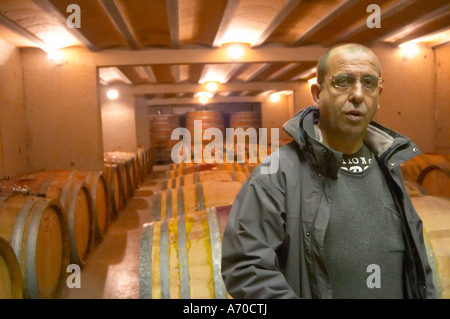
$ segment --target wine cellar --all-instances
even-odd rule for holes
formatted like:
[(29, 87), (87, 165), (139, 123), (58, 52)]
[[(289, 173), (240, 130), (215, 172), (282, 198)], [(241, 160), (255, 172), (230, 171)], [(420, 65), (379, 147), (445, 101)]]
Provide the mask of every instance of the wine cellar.
[[(385, 0), (381, 1), (321, 0), (0, 0), (0, 299), (231, 299), (221, 276), (221, 240), (234, 200), (254, 169), (272, 153), (293, 140), (282, 127), (295, 114), (313, 104), (310, 89), (315, 80), (318, 60), (327, 49), (339, 43), (360, 43), (370, 48), (381, 61), (384, 84), (375, 121), (411, 139), (422, 153), (401, 165), (401, 172), (413, 205), (422, 220), (428, 256), (439, 298), (450, 299), (450, 88), (450, 4), (448, 0)], [(249, 134), (240, 138), (241, 129)]]

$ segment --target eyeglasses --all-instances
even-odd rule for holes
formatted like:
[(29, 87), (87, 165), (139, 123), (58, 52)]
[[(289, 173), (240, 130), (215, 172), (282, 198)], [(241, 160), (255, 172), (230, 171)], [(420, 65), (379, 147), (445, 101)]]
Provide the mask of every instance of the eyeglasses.
[[(365, 75), (361, 77), (355, 76), (351, 74), (338, 74), (330, 77), (331, 83), (335, 88), (340, 89), (347, 89), (352, 87), (356, 85), (358, 79), (360, 79), (361, 84), (363, 88), (370, 91), (375, 90), (380, 87), (381, 88), (384, 81), (381, 77), (379, 77), (372, 75)], [(324, 82), (325, 80), (321, 81)]]

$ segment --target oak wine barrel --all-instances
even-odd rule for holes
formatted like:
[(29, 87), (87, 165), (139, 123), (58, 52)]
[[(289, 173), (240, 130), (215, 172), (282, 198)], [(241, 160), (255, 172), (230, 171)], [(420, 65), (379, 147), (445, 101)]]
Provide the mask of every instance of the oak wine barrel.
[(247, 111), (243, 111), (241, 112), (235, 112), (231, 114), (230, 119), (230, 128), (243, 128), (244, 130), (248, 128), (255, 128), (258, 133), (259, 128), (261, 128), (261, 113), (257, 112)]
[(21, 177), (3, 183), (11, 186), (16, 185), (30, 188), (31, 193), (43, 195), (47, 198), (55, 199), (59, 201), (64, 210), (68, 224), (71, 256), (71, 262), (83, 266), (93, 246), (95, 234), (94, 225), (94, 211), (90, 188), (85, 182), (80, 182), (73, 179), (71, 171), (65, 170), (46, 170), (28, 174)]
[(4, 238), (0, 237), (0, 299), (22, 299), (23, 297), (22, 279), (20, 267), (16, 256), (13, 249), (8, 242)]
[(440, 196), (445, 196), (450, 198), (450, 162), (442, 162), (442, 163), (430, 165), (423, 169), (419, 175), (417, 179), (417, 183), (421, 185), (425, 189), (429, 195)]
[(106, 179), (101, 172), (95, 171), (87, 171), (73, 170), (69, 172), (68, 180), (72, 179), (78, 181), (86, 183), (89, 187), (92, 201), (94, 217), (94, 225), (95, 237), (99, 240), (105, 237), (111, 218), (111, 209), (109, 191)]
[(162, 185), (161, 189), (164, 190), (169, 189), (173, 189), (181, 186), (185, 186), (199, 183), (214, 182), (228, 182), (237, 181), (243, 183), (248, 179), (248, 174), (244, 172), (240, 172), (229, 170), (223, 170), (216, 169), (212, 170), (207, 170), (179, 176), (171, 179), (163, 180), (161, 184)]
[(178, 141), (171, 139), (172, 131), (180, 126), (180, 120), (178, 115), (172, 114), (160, 114), (156, 115), (149, 115), (150, 127), (150, 138), (151, 150), (153, 157), (153, 161), (160, 164), (163, 163), (171, 163), (171, 151), (173, 147)]
[(109, 189), (110, 201), (111, 209), (113, 218), (117, 217), (124, 208), (126, 204), (127, 200), (124, 188), (124, 184), (122, 179), (122, 175), (119, 166), (116, 164), (112, 164), (104, 163), (103, 174)]
[(239, 191), (242, 186), (241, 182), (234, 181), (230, 182), (211, 182), (201, 183), (155, 192), (153, 195), (153, 208), (152, 212), (154, 221), (162, 220), (205, 209), (218, 206), (226, 206), (232, 204)]
[(64, 209), (56, 199), (44, 198), (36, 196), (18, 194), (0, 195), (0, 236), (9, 242), (19, 262), (23, 286), (23, 293), (25, 298), (41, 299), (56, 298), (65, 284), (66, 272), (70, 256), (68, 227)]
[(222, 299), (231, 298), (227, 293), (221, 275), (221, 254), (222, 238), (231, 207), (214, 207), (161, 221), (152, 222), (144, 225), (141, 237), (139, 276), (139, 294), (141, 299)]
[(441, 291), (442, 298), (446, 299), (450, 299), (450, 211), (450, 199), (444, 197), (430, 196), (423, 196), (419, 197), (412, 197), (411, 199), (414, 206), (423, 223), (424, 234), (429, 244), (429, 257), (430, 263), (436, 270), (434, 277), (438, 291)]
[(427, 191), (420, 185), (418, 183), (408, 180), (404, 180), (405, 187), (410, 197), (418, 197), (426, 195), (428, 195)]
[[(196, 136), (195, 132), (198, 131), (202, 139), (200, 143), (198, 140), (198, 144), (201, 148), (202, 153), (205, 146), (209, 144), (213, 140), (205, 139), (204, 134), (207, 129), (214, 128), (219, 129), (222, 134), (223, 139), (220, 141), (223, 146), (225, 139), (225, 127), (223, 114), (221, 112), (208, 110), (204, 110), (202, 111), (188, 112), (186, 115), (186, 127), (189, 131), (191, 136), (191, 155), (194, 156), (194, 152), (196, 151), (195, 146)], [(195, 125), (195, 121), (199, 121), (200, 120), (202, 125), (196, 129)], [(217, 135), (215, 138), (219, 138)]]
[(125, 182), (126, 189), (127, 199), (129, 199), (134, 195), (134, 190), (138, 188), (137, 172), (135, 159), (133, 153), (121, 152), (108, 152), (104, 154), (104, 162), (110, 164), (118, 164), (122, 173), (122, 178)]
[(404, 163), (400, 166), (403, 177), (406, 180), (417, 181), (418, 177), (423, 169), (431, 165), (450, 161), (445, 155), (425, 153), (426, 154), (420, 154), (416, 156)]

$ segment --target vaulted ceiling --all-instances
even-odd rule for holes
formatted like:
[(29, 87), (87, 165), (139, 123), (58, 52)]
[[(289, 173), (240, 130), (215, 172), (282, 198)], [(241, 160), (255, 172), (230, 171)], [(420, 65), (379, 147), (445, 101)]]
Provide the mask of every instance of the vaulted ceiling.
[[(81, 46), (93, 52), (103, 52), (107, 58), (99, 71), (101, 83), (106, 85), (121, 82), (134, 86), (135, 93), (157, 100), (192, 97), (195, 93), (204, 89), (202, 83), (209, 81), (219, 81), (219, 90), (215, 94), (223, 98), (234, 97), (255, 96), (283, 88), (285, 84), (314, 77), (316, 61), (325, 48), (341, 42), (355, 42), (370, 45), (382, 43), (395, 46), (410, 41), (422, 42), (426, 46), (434, 47), (450, 41), (450, 4), (448, 0), (257, 0), (0, 0), (0, 38), (19, 47), (39, 47), (47, 51), (72, 46)], [(247, 43), (242, 57), (233, 59), (225, 54), (227, 44), (232, 42)], [(71, 4), (78, 4), (80, 28), (68, 27), (68, 20), (73, 21), (71, 14), (77, 12)], [(380, 11), (379, 28), (375, 26), (377, 7)], [(378, 5), (375, 9), (370, 4)]]

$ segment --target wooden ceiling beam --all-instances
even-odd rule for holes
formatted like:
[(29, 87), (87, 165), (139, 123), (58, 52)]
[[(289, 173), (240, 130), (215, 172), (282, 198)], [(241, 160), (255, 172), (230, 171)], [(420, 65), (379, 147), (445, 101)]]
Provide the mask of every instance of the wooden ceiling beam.
[(171, 45), (176, 48), (180, 48), (180, 43), (179, 22), (179, 13), (178, 15), (179, 9), (178, 0), (166, 0), (166, 3), (168, 19), (170, 33), (171, 39)]
[[(246, 91), (285, 90), (293, 90), (298, 88), (303, 81), (294, 81), (290, 82), (233, 82), (219, 85), (216, 92), (237, 91)], [(131, 92), (135, 95), (148, 94), (181, 93), (198, 92), (207, 91), (206, 84), (142, 84), (140, 85), (136, 85), (130, 88)]]
[(82, 43), (85, 47), (93, 52), (97, 52), (100, 51), (99, 47), (91, 41), (82, 33), (82, 29), (72, 28), (67, 27), (67, 17), (54, 6), (50, 1), (46, 0), (32, 0), (38, 6), (59, 25), (65, 28), (68, 32)]
[(302, 43), (306, 39), (317, 32), (319, 30), (325, 27), (330, 21), (334, 19), (345, 11), (356, 3), (359, 0), (346, 0), (340, 4), (335, 7), (332, 11), (324, 15), (317, 23), (312, 26), (298, 38), (293, 42), (292, 41), (291, 46), (296, 46)]
[(1, 14), (0, 15), (0, 24), (19, 35), (24, 38), (30, 41), (36, 45), (44, 50), (47, 48), (47, 45), (39, 38), (32, 33), (27, 30), (16, 23), (5, 16)]
[(170, 64), (203, 64), (226, 63), (244, 63), (248, 62), (253, 63), (288, 62), (317, 61), (325, 51), (325, 48), (318, 46), (304, 46), (295, 48), (267, 48), (247, 49), (243, 57), (236, 61), (232, 60), (228, 55), (226, 49), (185, 49), (177, 50), (159, 49), (134, 51), (126, 50), (107, 50), (100, 52), (90, 54), (90, 56), (99, 67), (129, 65), (147, 65)]
[[(330, 46), (343, 42), (347, 39), (358, 33), (367, 29), (367, 24), (366, 19), (361, 19), (361, 23), (350, 29), (345, 31), (344, 32), (329, 40), (325, 45)], [(398, 13), (402, 10), (409, 6), (413, 5), (417, 0), (399, 0), (381, 10), (381, 16), (383, 20), (393, 15)]]
[(420, 18), (405, 24), (372, 42), (371, 44), (381, 42), (390, 38), (395, 38), (394, 43), (405, 42), (403, 39), (408, 38), (410, 34), (412, 34), (417, 30), (421, 28), (425, 25), (431, 23), (436, 20), (440, 19), (449, 15), (450, 9), (450, 5), (446, 5), (439, 8), (425, 15)]
[(226, 8), (222, 17), (222, 19), (214, 40), (213, 46), (215, 47), (219, 47), (222, 43), (222, 41), (227, 31), (232, 20), (239, 5), (241, 0), (228, 0)]
[(263, 44), (269, 37), (279, 26), (286, 18), (297, 6), (302, 0), (290, 0), (285, 3), (285, 4), (283, 8), (281, 9), (277, 15), (268, 26), (262, 33), (258, 39), (253, 45), (254, 46), (259, 46)]
[(116, 28), (120, 33), (125, 40), (129, 47), (133, 50), (139, 50), (140, 48), (134, 36), (131, 32), (119, 9), (116, 5), (114, 1), (108, 0), (101, 0), (101, 3), (106, 11), (111, 20), (116, 27)]

